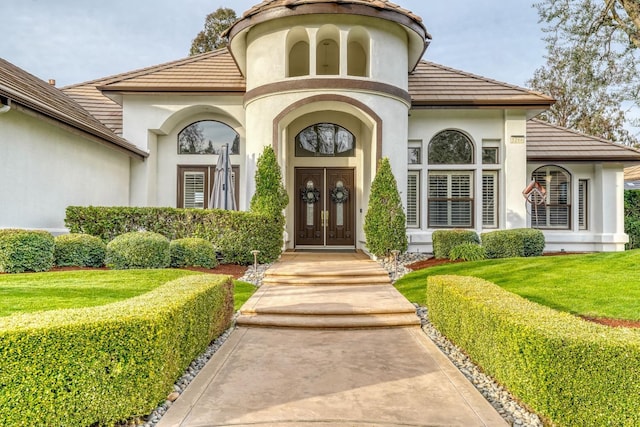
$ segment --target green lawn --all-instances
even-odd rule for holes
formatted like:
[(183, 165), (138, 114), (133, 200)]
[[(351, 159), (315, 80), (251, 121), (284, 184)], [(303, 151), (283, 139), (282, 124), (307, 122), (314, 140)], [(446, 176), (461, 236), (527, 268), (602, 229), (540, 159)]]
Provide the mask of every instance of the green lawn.
[(492, 282), (511, 292), (548, 307), (578, 315), (634, 320), (640, 320), (640, 250), (623, 252), (526, 258), (517, 258), (448, 264), (413, 272), (396, 281), (396, 288), (411, 301), (425, 306), (426, 296), (427, 277), (433, 275), (453, 275), (476, 276)]
[[(167, 282), (187, 275), (202, 274), (194, 271), (170, 269), (159, 269), (157, 270), (99, 270), (12, 274), (0, 274), (0, 316), (5, 316), (20, 312), (24, 313), (60, 309), (99, 306), (134, 297), (151, 290)], [(242, 282), (234, 281), (236, 293), (236, 307), (245, 302), (255, 289), (252, 285)]]

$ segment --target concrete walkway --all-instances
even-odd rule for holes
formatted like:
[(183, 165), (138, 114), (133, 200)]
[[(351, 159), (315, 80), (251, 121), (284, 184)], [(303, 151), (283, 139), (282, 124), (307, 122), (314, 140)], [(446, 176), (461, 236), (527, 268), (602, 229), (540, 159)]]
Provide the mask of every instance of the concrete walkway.
[(412, 319), (406, 316), (407, 307), (414, 308), (390, 284), (387, 273), (374, 262), (358, 254), (295, 253), (287, 253), (268, 271), (263, 287), (242, 307), (238, 327), (162, 419), (158, 426), (433, 426), (502, 426), (507, 425), (490, 405), (422, 332), (414, 314)]

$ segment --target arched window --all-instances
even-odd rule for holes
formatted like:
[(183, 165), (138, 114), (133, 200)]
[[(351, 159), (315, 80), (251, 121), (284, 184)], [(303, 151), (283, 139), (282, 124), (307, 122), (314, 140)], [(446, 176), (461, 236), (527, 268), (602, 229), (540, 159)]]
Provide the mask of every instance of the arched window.
[(330, 123), (319, 123), (308, 127), (300, 132), (295, 138), (296, 148), (295, 152), (297, 157), (353, 157), (355, 154), (355, 136), (348, 130), (338, 125)]
[(304, 28), (300, 27), (297, 27), (290, 30), (287, 36), (288, 61), (287, 68), (287, 77), (296, 77), (308, 75), (310, 74), (310, 58), (308, 34)]
[(428, 163), (436, 165), (453, 164), (474, 164), (474, 153), (473, 144), (469, 138), (460, 131), (452, 130), (447, 130), (439, 133), (433, 137), (429, 144), (428, 151)]
[(193, 123), (186, 127), (178, 133), (178, 154), (219, 154), (228, 143), (229, 145), (229, 154), (240, 154), (240, 139), (238, 133), (229, 126), (218, 121), (208, 120)]
[(351, 76), (368, 77), (369, 75), (368, 53), (369, 49), (369, 37), (366, 31), (361, 28), (355, 28), (350, 31), (348, 39), (347, 50), (348, 61), (347, 68), (347, 74)]
[(571, 174), (561, 167), (549, 165), (538, 168), (532, 174), (532, 179), (541, 185), (544, 189), (546, 193), (544, 203), (533, 205), (531, 207), (531, 227), (536, 228), (567, 229), (571, 228)]
[[(435, 228), (450, 227), (471, 228), (474, 224), (474, 172), (470, 170), (446, 170), (442, 168), (428, 170), (428, 226)], [(434, 165), (474, 165), (474, 154), (473, 144), (469, 138), (461, 132), (453, 130), (447, 130), (439, 133), (432, 138), (428, 147), (428, 163)]]

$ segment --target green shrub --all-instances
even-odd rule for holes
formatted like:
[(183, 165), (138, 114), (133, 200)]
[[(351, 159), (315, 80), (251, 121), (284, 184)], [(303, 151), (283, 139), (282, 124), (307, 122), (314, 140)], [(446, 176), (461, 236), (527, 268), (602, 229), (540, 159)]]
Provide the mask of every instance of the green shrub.
[(100, 267), (104, 266), (106, 251), (106, 245), (99, 238), (85, 234), (71, 234), (62, 235), (55, 237), (54, 261), (55, 265), (60, 266)]
[(626, 245), (626, 250), (635, 249), (640, 247), (640, 190), (625, 190), (624, 195), (624, 203), (625, 233), (627, 233), (629, 237), (629, 241)]
[(275, 217), (263, 214), (223, 210), (181, 209), (172, 208), (104, 207), (67, 207), (65, 223), (72, 233), (84, 233), (96, 236), (107, 242), (119, 235), (129, 232), (143, 229), (161, 234), (171, 240), (189, 237), (201, 237), (211, 242), (218, 252), (222, 253), (224, 263), (253, 264), (253, 256), (250, 251), (259, 249), (258, 262), (263, 263), (273, 262), (280, 256), (282, 248), (282, 232), (284, 225), (284, 218), (281, 214)]
[(519, 229), (503, 230), (498, 230), (481, 234), (482, 244), (485, 249), (487, 258), (491, 259), (500, 258), (541, 256), (544, 250), (545, 244), (544, 234), (539, 230), (524, 228)]
[(117, 269), (167, 268), (170, 264), (169, 240), (165, 237), (157, 233), (149, 232), (130, 232), (117, 237), (107, 244), (106, 258), (105, 261), (108, 267)]
[(368, 209), (365, 217), (364, 226), (367, 248), (373, 254), (379, 257), (389, 257), (392, 250), (398, 250), (402, 253), (406, 251), (408, 246), (406, 231), (406, 219), (401, 200), (397, 187), (397, 183), (392, 171), (389, 159), (385, 157), (379, 161), (377, 172), (371, 186)]
[(478, 244), (474, 243), (463, 243), (452, 248), (449, 254), (449, 260), (477, 261), (485, 259), (486, 256), (484, 248)]
[(211, 242), (201, 238), (185, 238), (175, 240), (170, 242), (171, 267), (175, 267), (179, 268), (188, 266), (193, 267), (215, 268), (218, 264), (215, 250)]
[(21, 273), (27, 271), (32, 271), (36, 272), (49, 270), (53, 266), (54, 252), (54, 237), (49, 233), (45, 231), (14, 229), (0, 229), (0, 272), (13, 273)]
[(566, 425), (595, 426), (612, 425), (625, 426), (640, 425), (640, 331), (633, 329), (611, 328), (584, 321), (572, 315), (535, 304), (482, 279), (456, 276), (433, 276), (428, 279), (427, 302), (430, 320), (436, 328), (458, 346), (486, 372), (537, 413), (548, 420), (548, 425)]
[(455, 247), (464, 243), (473, 243), (478, 244), (480, 243), (480, 239), (477, 233), (471, 230), (454, 229), (452, 230), (438, 230), (433, 232), (432, 237), (434, 257), (438, 259), (449, 258), (451, 250)]
[(266, 146), (257, 161), (257, 167), (255, 175), (256, 190), (251, 200), (250, 206), (251, 212), (264, 214), (273, 217), (282, 216), (282, 212), (289, 203), (288, 195), (283, 185), (281, 170), (274, 151), (271, 146)]
[(112, 425), (119, 421), (149, 413), (172, 391), (174, 382), (180, 377), (193, 359), (204, 351), (209, 343), (229, 326), (233, 313), (233, 286), (230, 277), (215, 275), (193, 275), (174, 280), (140, 296), (116, 303), (92, 308), (60, 310), (0, 317), (0, 409), (0, 426), (69, 426)]

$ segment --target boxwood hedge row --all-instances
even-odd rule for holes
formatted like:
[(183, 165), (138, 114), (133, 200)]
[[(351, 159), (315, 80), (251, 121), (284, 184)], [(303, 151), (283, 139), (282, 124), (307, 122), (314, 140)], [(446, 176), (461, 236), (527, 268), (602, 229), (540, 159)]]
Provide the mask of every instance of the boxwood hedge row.
[(49, 233), (45, 231), (16, 229), (0, 229), (0, 272), (15, 273), (21, 273), (27, 271), (39, 272), (48, 270), (53, 266), (54, 260), (54, 237)]
[(543, 232), (537, 229), (521, 228), (520, 229), (498, 230), (482, 233), (481, 236), (482, 244), (486, 252), (486, 257), (491, 259), (496, 258), (525, 257), (542, 256), (545, 246), (545, 238)]
[(229, 326), (233, 311), (233, 286), (230, 277), (214, 275), (195, 275), (174, 280), (150, 292), (128, 300), (104, 306), (8, 316), (0, 319), (0, 425), (11, 426), (53, 425), (68, 426), (108, 425), (123, 420), (150, 413), (172, 390), (173, 384), (195, 357), (203, 351), (209, 343)]
[(65, 224), (72, 233), (85, 233), (99, 237), (106, 243), (119, 235), (134, 231), (149, 231), (159, 233), (171, 240), (189, 237), (199, 237), (210, 241), (222, 256), (222, 263), (253, 264), (253, 256), (250, 251), (259, 249), (258, 262), (263, 263), (272, 262), (280, 255), (283, 242), (283, 219), (281, 215), (274, 217), (268, 215), (249, 212), (167, 208), (139, 207), (85, 207), (71, 206), (66, 209)]
[(567, 313), (562, 313), (526, 300), (491, 283), (473, 277), (435, 276), (428, 279), (427, 298), (430, 319), (441, 332), (462, 349), (487, 373), (509, 389), (517, 397), (553, 425), (601, 426), (605, 425), (640, 426), (640, 330), (606, 327), (581, 320)]
[(432, 236), (434, 257), (438, 259), (449, 258), (450, 252), (456, 246), (467, 243), (480, 244), (480, 239), (477, 233), (472, 230), (453, 229), (449, 230), (437, 230), (433, 232)]

